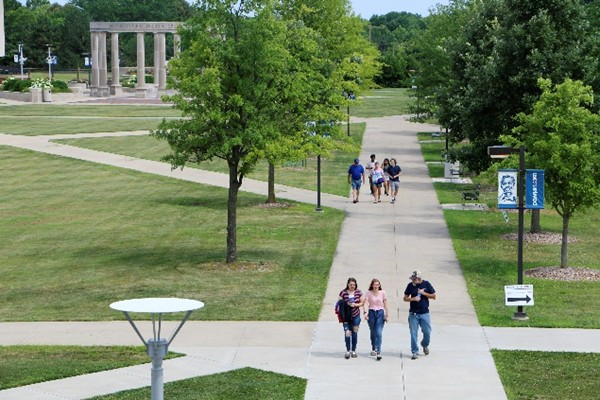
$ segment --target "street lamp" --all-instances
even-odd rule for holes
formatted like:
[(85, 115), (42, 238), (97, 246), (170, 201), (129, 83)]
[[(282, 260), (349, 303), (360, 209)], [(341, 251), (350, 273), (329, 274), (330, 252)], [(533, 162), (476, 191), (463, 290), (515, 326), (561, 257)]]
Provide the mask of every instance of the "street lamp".
[(17, 60), (20, 65), (20, 79), (23, 80), (24, 78), (23, 68), (24, 64), (27, 59), (27, 58), (23, 56), (23, 44), (18, 44), (18, 52), (19, 52), (18, 56), (18, 60)]
[(317, 203), (315, 211), (318, 212), (322, 212), (321, 203), (321, 157), (320, 152), (317, 156)]
[[(517, 148), (509, 146), (488, 146), (487, 150), (488, 154), (491, 158), (506, 158), (511, 154), (519, 153), (519, 164), (517, 184), (518, 200), (518, 244), (517, 259), (518, 275), (517, 282), (519, 285), (523, 285), (523, 245), (524, 223), (524, 212), (525, 206), (524, 202), (525, 190), (525, 156), (524, 158), (525, 147), (522, 145)], [(517, 310), (514, 314), (513, 319), (518, 320), (528, 320), (527, 314), (523, 310), (523, 306), (518, 306)]]

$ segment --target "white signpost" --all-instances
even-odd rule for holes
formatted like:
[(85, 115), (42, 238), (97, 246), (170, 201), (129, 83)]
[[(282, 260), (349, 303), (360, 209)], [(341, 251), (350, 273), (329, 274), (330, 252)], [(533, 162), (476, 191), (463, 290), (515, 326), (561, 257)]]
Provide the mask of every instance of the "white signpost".
[(505, 306), (534, 306), (533, 285), (508, 285), (504, 287), (505, 291)]

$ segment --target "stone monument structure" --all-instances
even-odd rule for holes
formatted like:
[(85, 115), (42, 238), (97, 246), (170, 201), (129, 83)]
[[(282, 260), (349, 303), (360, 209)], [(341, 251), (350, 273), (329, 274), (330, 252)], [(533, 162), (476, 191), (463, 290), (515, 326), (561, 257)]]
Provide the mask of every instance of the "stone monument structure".
[[(137, 37), (137, 64), (136, 68), (137, 74), (136, 97), (148, 97), (149, 88), (145, 83), (145, 50), (144, 35), (151, 32), (154, 36), (154, 48), (153, 52), (154, 60), (154, 88), (163, 91), (166, 87), (166, 34), (174, 34), (174, 54), (178, 55), (180, 38), (176, 33), (180, 22), (90, 22), (91, 42), (91, 57), (92, 61), (91, 76), (91, 97), (107, 97), (111, 94), (118, 94), (122, 89), (118, 77), (120, 76), (119, 55), (119, 33), (135, 33)], [(111, 34), (111, 72), (113, 77), (110, 87), (108, 85), (107, 72), (107, 33)], [(152, 91), (153, 97), (157, 96), (158, 91)]]

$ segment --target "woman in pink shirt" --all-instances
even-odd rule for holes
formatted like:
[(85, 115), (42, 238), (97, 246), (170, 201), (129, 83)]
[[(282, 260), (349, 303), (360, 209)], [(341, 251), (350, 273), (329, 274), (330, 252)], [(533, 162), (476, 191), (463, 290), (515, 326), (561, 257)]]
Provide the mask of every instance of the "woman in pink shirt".
[(382, 359), (381, 353), (382, 335), (384, 323), (388, 321), (388, 308), (386, 292), (382, 289), (380, 281), (377, 279), (373, 279), (370, 284), (369, 288), (365, 295), (364, 310), (365, 317), (368, 323), (370, 330), (371, 348), (372, 346), (371, 356), (375, 356), (378, 361)]

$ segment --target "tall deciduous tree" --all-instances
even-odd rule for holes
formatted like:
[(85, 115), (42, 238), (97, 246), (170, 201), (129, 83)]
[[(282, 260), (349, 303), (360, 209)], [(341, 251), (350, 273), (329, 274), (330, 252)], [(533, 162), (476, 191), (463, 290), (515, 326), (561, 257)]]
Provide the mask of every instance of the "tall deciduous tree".
[[(215, 158), (223, 159), (228, 163), (229, 177), (226, 262), (237, 261), (237, 197), (243, 180), (272, 144), (281, 143), (283, 135), (293, 140), (302, 139), (316, 146), (324, 140), (322, 135), (307, 135), (306, 121), (338, 120), (340, 112), (334, 105), (342, 94), (331, 75), (336, 61), (329, 59), (327, 48), (322, 45), (321, 36), (300, 20), (282, 19), (275, 11), (275, 2), (270, 0), (242, 1), (204, 0), (199, 3), (200, 11), (197, 17), (187, 22), (181, 32), (183, 52), (169, 64), (178, 94), (170, 97), (185, 117), (179, 120), (163, 121), (154, 136), (168, 141), (173, 152), (165, 158), (175, 167), (182, 167), (190, 162), (197, 163)], [(333, 126), (332, 135), (340, 131), (339, 127)]]
[(470, 18), (463, 23), (462, 39), (445, 48), (450, 54), (450, 78), (445, 86), (444, 95), (436, 98), (440, 114), (447, 118), (447, 123), (456, 141), (467, 139), (470, 144), (462, 147), (457, 156), (471, 171), (480, 172), (489, 166), (490, 160), (486, 152), (487, 145), (497, 144), (499, 135), (509, 132), (515, 125), (514, 116), (520, 112), (529, 112), (541, 92), (536, 83), (538, 77), (548, 77), (555, 81), (561, 81), (566, 77), (582, 79), (584, 75), (584, 57), (583, 50), (585, 20), (580, 0), (489, 0), (484, 2), (476, 1), (467, 2)]
[[(275, 172), (274, 164), (283, 160), (296, 161), (315, 154), (326, 157), (335, 149), (345, 148), (344, 141), (339, 140), (339, 126), (337, 122), (345, 118), (343, 112), (349, 104), (366, 91), (374, 86), (373, 80), (379, 69), (379, 64), (375, 61), (379, 54), (375, 47), (364, 38), (364, 21), (359, 18), (349, 15), (349, 4), (347, 0), (283, 0), (277, 3), (277, 15), (284, 20), (301, 22), (313, 35), (317, 35), (322, 55), (329, 60), (324, 70), (321, 66), (309, 80), (318, 84), (311, 87), (315, 97), (322, 100), (312, 103), (311, 109), (296, 110), (295, 116), (309, 125), (297, 132), (298, 121), (288, 118), (280, 120), (280, 131), (285, 132), (276, 143), (270, 143), (265, 150), (264, 157), (269, 161), (268, 191), (267, 202), (276, 202), (274, 186)], [(336, 108), (339, 112), (332, 116), (332, 108)], [(304, 62), (308, 60), (305, 55)]]
[(539, 79), (539, 86), (543, 91), (540, 98), (535, 104), (530, 114), (520, 113), (516, 120), (521, 124), (513, 130), (522, 140), (528, 149), (530, 163), (545, 170), (546, 190), (546, 198), (563, 219), (562, 229), (561, 267), (567, 267), (567, 239), (570, 219), (578, 211), (600, 204), (600, 120), (600, 116), (589, 111), (594, 99), (591, 87), (582, 85), (582, 82), (569, 79), (553, 87), (550, 79)]

